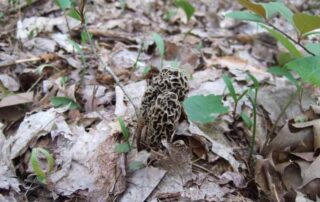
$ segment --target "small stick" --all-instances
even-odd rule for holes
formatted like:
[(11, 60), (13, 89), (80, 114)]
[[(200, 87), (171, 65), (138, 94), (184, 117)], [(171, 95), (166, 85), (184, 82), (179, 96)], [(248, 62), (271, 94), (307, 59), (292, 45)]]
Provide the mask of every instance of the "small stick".
[(25, 63), (29, 62), (33, 62), (40, 61), (44, 58), (38, 57), (34, 57), (32, 58), (24, 59), (20, 59), (12, 61), (10, 61), (0, 64), (0, 68), (5, 67), (11, 66), (13, 65)]

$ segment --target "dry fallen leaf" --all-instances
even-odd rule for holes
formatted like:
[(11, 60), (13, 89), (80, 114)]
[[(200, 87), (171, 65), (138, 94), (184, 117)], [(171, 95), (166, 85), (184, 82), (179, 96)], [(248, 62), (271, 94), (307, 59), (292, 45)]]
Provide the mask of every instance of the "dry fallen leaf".
[[(7, 190), (13, 189), (16, 192), (20, 192), (20, 190), (19, 186), (21, 185), (19, 181), (16, 176), (15, 172), (14, 167), (11, 160), (9, 159), (10, 155), (10, 151), (9, 142), (3, 133), (3, 125), (0, 121), (0, 157), (1, 155), (0, 162), (0, 189)], [(0, 199), (1, 201), (1, 196)]]
[(238, 172), (241, 165), (233, 156), (233, 151), (231, 148), (227, 147), (224, 145), (215, 141), (210, 138), (203, 132), (194, 124), (191, 123), (189, 129), (192, 134), (194, 134), (202, 136), (209, 140), (212, 145), (211, 147), (211, 151), (213, 152), (224, 159), (228, 161), (233, 168), (235, 172)]
[(20, 87), (19, 83), (13, 78), (11, 76), (4, 74), (0, 74), (0, 81), (5, 88), (9, 91), (11, 92), (18, 91)]
[[(116, 86), (115, 90), (116, 98), (116, 104), (115, 115), (118, 116), (126, 116), (131, 117), (136, 114), (135, 113), (134, 109), (130, 102), (128, 101), (120, 87)], [(144, 80), (142, 81), (130, 84), (124, 87), (125, 91), (127, 92), (131, 99), (138, 108), (139, 108), (141, 101), (142, 98), (147, 86), (147, 82)]]
[[(57, 150), (59, 152), (57, 155), (56, 162), (60, 164), (61, 168), (49, 176), (54, 186), (54, 192), (61, 195), (68, 196), (80, 190), (87, 190), (86, 196), (93, 201), (106, 201), (113, 200), (125, 190), (126, 185), (124, 176), (126, 175), (120, 170), (121, 155), (116, 153), (114, 147), (116, 139), (116, 134), (120, 132), (120, 127), (118, 122), (102, 122), (88, 132), (82, 127), (74, 125), (71, 129), (72, 136), (70, 140), (63, 138), (61, 135), (57, 137), (60, 139)], [(81, 180), (77, 180), (79, 177), (79, 173), (81, 173)]]
[(23, 153), (27, 148), (28, 147), (34, 144), (37, 140), (39, 138), (42, 136), (46, 135), (51, 131), (55, 124), (55, 119), (57, 115), (57, 111), (52, 108), (46, 111), (41, 111), (39, 112), (26, 117), (20, 125), (16, 133), (10, 138), (11, 148), (10, 155), (10, 159), (13, 159), (17, 157)]
[(3, 107), (13, 106), (15, 105), (24, 104), (28, 103), (33, 102), (33, 92), (27, 92), (25, 93), (19, 93), (14, 95), (10, 95), (5, 97), (1, 100), (0, 101), (0, 108)]
[(145, 201), (147, 198), (152, 192), (160, 182), (165, 175), (167, 171), (153, 167), (147, 167), (137, 171), (128, 179), (129, 185), (126, 191), (122, 197), (121, 196), (120, 202), (142, 201)]

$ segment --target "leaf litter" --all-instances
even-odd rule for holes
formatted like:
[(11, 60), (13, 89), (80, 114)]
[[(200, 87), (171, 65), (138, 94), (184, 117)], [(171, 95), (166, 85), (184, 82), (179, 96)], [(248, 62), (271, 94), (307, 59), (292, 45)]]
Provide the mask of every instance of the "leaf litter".
[[(4, 20), (0, 17), (1, 32), (0, 37), (0, 110), (1, 114), (0, 125), (0, 200), (52, 200), (115, 201), (196, 200), (219, 201), (256, 201), (260, 195), (270, 200), (307, 201), (311, 199), (315, 200), (319, 194), (319, 122), (317, 116), (319, 112), (315, 103), (316, 89), (309, 88), (286, 110), (286, 114), (277, 123), (277, 118), (295, 87), (268, 73), (266, 67), (276, 63), (274, 56), (284, 50), (268, 35), (251, 23), (244, 24), (223, 17), (227, 12), (241, 9), (237, 1), (189, 1), (195, 9), (194, 15), (185, 15), (184, 11), (175, 4), (162, 1), (139, 1), (95, 1), (86, 7), (88, 30), (101, 57), (101, 62), (90, 51), (90, 45), (81, 42), (82, 35), (80, 22), (68, 16), (50, 1), (45, 1), (30, 5), (21, 4), (21, 16), (2, 8), (14, 8), (5, 1), (0, 1), (0, 14), (5, 13)], [(233, 120), (231, 113), (216, 117), (214, 122), (204, 125), (190, 121), (180, 125), (176, 136), (180, 139), (172, 144), (165, 143), (168, 153), (137, 152), (135, 148), (135, 110), (131, 102), (106, 71), (106, 67), (112, 69), (118, 77), (135, 106), (139, 107), (149, 78), (162, 66), (178, 68), (189, 77), (190, 92), (187, 96), (215, 94), (222, 97), (224, 106), (233, 107), (234, 102), (226, 97), (229, 93), (221, 75), (227, 74), (233, 78), (235, 91), (240, 92), (252, 86), (252, 82), (248, 81), (247, 71), (258, 80), (261, 87), (258, 97), (257, 154), (254, 168), (248, 163), (250, 131), (239, 119)], [(29, 161), (31, 150), (40, 146), (46, 148), (53, 156), (56, 162), (53, 172), (48, 175), (48, 184), (41, 186), (34, 176)], [(116, 119), (120, 116), (124, 118), (130, 134), (129, 142), (133, 148), (127, 154), (115, 152), (116, 144), (123, 143), (120, 126)], [(248, 99), (243, 99), (237, 107), (236, 112), (247, 111), (251, 117), (252, 107)], [(71, 101), (78, 107), (72, 109), (67, 103), (57, 107), (49, 101), (56, 97)], [(299, 10), (306, 4), (300, 1), (287, 1), (288, 5)], [(82, 48), (84, 57), (79, 54), (70, 38)], [(164, 54), (157, 46), (160, 36), (163, 40)], [(274, 123), (278, 124), (274, 134), (267, 134)], [(48, 65), (38, 75), (35, 71), (42, 65)], [(291, 121), (300, 117), (305, 117), (296, 124)], [(157, 32), (157, 41), (152, 40)], [(4, 115), (12, 111), (10, 116)], [(134, 161), (138, 166), (132, 166)]]

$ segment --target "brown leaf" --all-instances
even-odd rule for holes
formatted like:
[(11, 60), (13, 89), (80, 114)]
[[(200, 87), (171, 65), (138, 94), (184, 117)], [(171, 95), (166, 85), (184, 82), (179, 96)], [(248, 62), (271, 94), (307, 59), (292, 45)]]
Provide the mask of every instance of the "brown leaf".
[[(301, 187), (301, 188), (305, 186), (312, 181), (316, 179), (320, 179), (320, 171), (319, 173), (320, 165), (320, 156), (318, 156), (315, 160), (307, 169), (303, 171), (303, 176), (302, 174), (303, 180)], [(319, 191), (318, 193), (320, 193)]]
[(192, 137), (188, 137), (188, 145), (192, 152), (193, 153), (199, 158), (202, 159), (206, 159), (206, 158), (208, 154), (208, 145), (207, 147), (206, 142), (203, 138), (196, 136), (190, 136)]
[(121, 197), (120, 202), (142, 201), (145, 201), (147, 198), (151, 193), (157, 186), (165, 175), (167, 171), (153, 167), (146, 167), (135, 172), (128, 180), (128, 184), (129, 186), (123, 196)]
[(272, 140), (268, 146), (263, 149), (263, 154), (267, 154), (271, 152), (271, 151), (282, 150), (286, 148), (287, 147), (294, 147), (298, 145), (303, 145), (303, 147), (307, 147), (304, 149), (309, 149), (309, 152), (313, 148), (309, 147), (311, 142), (313, 142), (313, 136), (311, 132), (312, 131), (308, 129), (302, 130), (298, 132), (291, 132), (289, 128), (287, 123), (278, 133), (276, 137)]
[(302, 176), (301, 170), (299, 165), (293, 162), (284, 162), (286, 163), (277, 164), (276, 167), (279, 172), (280, 172), (282, 181), (285, 185), (287, 189), (288, 190), (292, 189), (296, 190), (301, 184), (302, 183), (302, 179), (301, 174)]
[(236, 187), (238, 188), (242, 188), (246, 187), (246, 183), (244, 178), (240, 173), (227, 171), (228, 172), (223, 173), (219, 178), (220, 178), (219, 184), (226, 184), (230, 182), (233, 182)]
[(316, 119), (318, 120), (308, 121), (310, 122), (298, 123), (292, 124), (294, 127), (299, 128), (303, 128), (313, 126), (313, 133), (314, 137), (313, 144), (314, 142), (314, 146), (313, 150), (317, 152), (320, 148), (320, 119)]
[(29, 103), (33, 102), (33, 92), (25, 92), (27, 93), (22, 93), (11, 95), (8, 96), (3, 98), (0, 102), (0, 108), (5, 107), (17, 105), (22, 104)]
[(281, 177), (272, 164), (270, 160), (266, 159), (260, 159), (256, 161), (255, 172), (255, 180), (256, 182), (264, 192), (269, 194), (272, 196), (273, 200), (277, 201), (284, 191), (285, 190), (281, 182)]

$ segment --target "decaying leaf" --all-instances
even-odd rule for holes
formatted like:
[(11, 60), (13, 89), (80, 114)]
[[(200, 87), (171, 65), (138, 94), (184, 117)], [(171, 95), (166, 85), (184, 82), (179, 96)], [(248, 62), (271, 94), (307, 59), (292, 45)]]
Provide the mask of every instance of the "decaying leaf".
[(14, 167), (9, 157), (10, 157), (10, 148), (7, 140), (3, 133), (3, 125), (0, 121), (0, 156), (1, 154), (0, 163), (0, 188), (4, 190), (8, 190), (12, 189), (17, 192), (21, 191), (20, 190), (19, 185), (20, 187), (20, 183), (16, 177)]
[(166, 171), (164, 170), (153, 167), (148, 167), (137, 171), (129, 178), (129, 185), (130, 185), (120, 200), (122, 202), (139, 201), (143, 201), (147, 199), (147, 198), (152, 192), (166, 174)]
[(227, 147), (222, 144), (215, 141), (210, 138), (195, 125), (194, 124), (190, 124), (189, 131), (190, 129), (190, 132), (204, 137), (208, 139), (211, 143), (212, 144), (211, 149), (211, 151), (228, 161), (233, 168), (236, 173), (241, 165), (233, 156), (233, 152), (232, 149)]
[(0, 108), (3, 107), (13, 106), (16, 105), (29, 103), (33, 101), (33, 92), (28, 92), (26, 93), (21, 93), (13, 95), (10, 95), (4, 98), (0, 101)]
[[(121, 169), (122, 158), (115, 152), (114, 147), (109, 145), (115, 145), (114, 141), (116, 140), (115, 134), (121, 131), (118, 122), (112, 122), (110, 123), (102, 122), (93, 129), (89, 133), (84, 130), (84, 128), (77, 126), (72, 127), (71, 131), (73, 135), (72, 140), (65, 139), (61, 139), (61, 143), (58, 147), (59, 153), (56, 162), (61, 164), (61, 168), (50, 176), (50, 180), (55, 184), (55, 192), (63, 195), (68, 196), (79, 190), (87, 190), (87, 196), (92, 200), (112, 200), (118, 197), (124, 190), (126, 186), (124, 177), (125, 175)], [(81, 173), (81, 181), (78, 181), (79, 173)], [(69, 142), (68, 147), (63, 146)]]
[(8, 75), (0, 74), (0, 81), (2, 84), (8, 91), (13, 92), (19, 90), (20, 86), (18, 82), (15, 79)]
[(21, 154), (26, 150), (28, 146), (34, 144), (37, 139), (47, 134), (51, 131), (54, 126), (55, 120), (57, 113), (53, 108), (52, 108), (47, 111), (44, 111), (33, 114), (25, 118), (21, 124), (20, 124), (19, 128), (14, 136), (11, 137), (10, 142), (11, 140), (11, 145), (10, 158), (13, 159), (20, 155)]
[[(118, 116), (133, 116), (135, 112), (133, 107), (129, 101), (128, 101), (123, 92), (119, 87), (116, 87), (115, 94), (116, 92), (116, 104), (115, 115)], [(141, 100), (147, 85), (146, 81), (141, 81), (139, 82), (130, 84), (126, 86), (125, 87), (126, 92), (128, 92), (128, 94), (135, 105), (139, 107), (141, 102)]]

